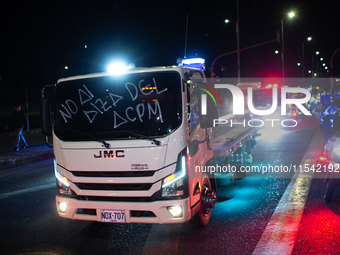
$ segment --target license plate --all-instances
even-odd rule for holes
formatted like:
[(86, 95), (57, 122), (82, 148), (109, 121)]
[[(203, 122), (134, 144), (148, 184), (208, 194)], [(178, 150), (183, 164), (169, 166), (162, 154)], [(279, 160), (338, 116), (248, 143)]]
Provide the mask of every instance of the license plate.
[(120, 223), (125, 223), (125, 211), (109, 210), (101, 210), (101, 221), (103, 222)]

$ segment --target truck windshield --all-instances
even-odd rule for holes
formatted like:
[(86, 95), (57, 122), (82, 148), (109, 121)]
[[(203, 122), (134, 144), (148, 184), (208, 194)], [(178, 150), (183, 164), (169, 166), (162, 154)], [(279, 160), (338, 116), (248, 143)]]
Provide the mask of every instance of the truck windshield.
[[(90, 136), (83, 133), (91, 134), (100, 139), (115, 139), (138, 138), (161, 137), (166, 135), (178, 128), (182, 121), (181, 84), (180, 75), (176, 72), (150, 72), (148, 73), (139, 73), (98, 77), (66, 81), (58, 83), (56, 92), (55, 117), (55, 133), (60, 139), (69, 141), (92, 140)], [(72, 130), (78, 132), (70, 132)]]

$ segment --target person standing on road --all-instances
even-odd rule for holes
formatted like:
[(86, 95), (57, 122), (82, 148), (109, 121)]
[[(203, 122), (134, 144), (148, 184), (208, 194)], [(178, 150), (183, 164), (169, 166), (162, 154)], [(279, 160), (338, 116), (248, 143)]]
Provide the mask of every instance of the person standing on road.
[(327, 142), (332, 136), (331, 131), (333, 128), (333, 123), (335, 119), (335, 117), (339, 115), (340, 107), (340, 98), (339, 98), (335, 95), (336, 96), (332, 99), (330, 96), (326, 95), (321, 97), (321, 100), (324, 107), (324, 109), (320, 111), (320, 128), (323, 132), (324, 131), (325, 140), (326, 144)]
[(324, 95), (322, 96), (321, 97), (321, 101), (323, 108), (320, 112), (320, 130), (324, 132), (325, 143), (327, 143), (327, 141), (333, 136), (328, 132), (332, 129), (332, 125), (330, 113), (332, 107), (332, 103), (331, 99), (329, 95)]
[[(22, 110), (21, 112), (21, 106), (18, 104), (17, 104), (14, 109), (16, 110), (12, 113), (11, 121), (11, 125), (12, 124), (16, 132), (16, 146), (14, 149), (14, 151), (19, 151), (20, 145), (20, 141), (22, 140), (24, 144), (25, 145), (21, 148), (26, 148), (29, 146), (28, 145), (24, 137), (22, 132), (24, 128), (28, 131), (29, 131), (29, 124), (28, 119), (26, 115)], [(5, 129), (9, 129), (8, 125)]]

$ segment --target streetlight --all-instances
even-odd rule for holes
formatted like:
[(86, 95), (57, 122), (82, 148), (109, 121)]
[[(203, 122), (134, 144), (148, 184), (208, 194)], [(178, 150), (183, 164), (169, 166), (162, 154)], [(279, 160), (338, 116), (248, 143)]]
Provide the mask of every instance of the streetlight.
[[(316, 73), (314, 73), (314, 55), (312, 55), (312, 71), (314, 74), (315, 77), (316, 75)], [(316, 72), (318, 72), (319, 67), (318, 69), (319, 65), (317, 60), (316, 65), (317, 63)], [(315, 55), (319, 55), (320, 53), (321, 52), (317, 51), (316, 50)]]
[(64, 66), (64, 68), (62, 68), (61, 73), (61, 77), (64, 78), (64, 70), (68, 70), (70, 68), (68, 66)]
[[(240, 51), (239, 35), (239, 24), (238, 20), (236, 21), (234, 21), (236, 25), (236, 29), (237, 43), (237, 65), (238, 79), (238, 83), (240, 83), (240, 53), (239, 49)], [(233, 21), (230, 21), (232, 20), (227, 19), (225, 19), (225, 23), (227, 24)], [(238, 0), (237, 3), (238, 5)], [(238, 11), (237, 12), (238, 14)]]
[[(285, 19), (281, 19), (281, 30), (282, 46), (282, 50), (281, 54), (282, 62), (282, 72), (283, 86), (284, 84), (285, 71), (284, 64), (284, 31), (283, 20)], [(288, 14), (289, 18), (291, 18), (295, 16), (294, 12), (291, 12)]]
[[(304, 78), (304, 69), (305, 65), (304, 56), (304, 42), (302, 42), (302, 78)], [(312, 39), (312, 37), (307, 37), (307, 41), (310, 42)]]
[[(319, 61), (320, 63), (321, 64), (321, 61), (325, 60), (323, 59), (325, 58), (321, 57), (318, 59), (320, 60), (316, 59), (316, 72), (322, 71), (321, 70), (321, 68), (320, 69), (319, 71)], [(316, 55), (320, 55), (320, 51), (316, 51), (315, 54)], [(313, 55), (312, 60), (313, 66), (314, 64), (314, 57)], [(320, 64), (320, 67), (322, 66)]]
[(331, 70), (331, 88), (333, 91), (333, 60), (335, 53), (339, 51), (340, 49), (339, 47), (337, 50), (335, 50), (331, 57), (330, 65), (331, 64), (330, 66)]

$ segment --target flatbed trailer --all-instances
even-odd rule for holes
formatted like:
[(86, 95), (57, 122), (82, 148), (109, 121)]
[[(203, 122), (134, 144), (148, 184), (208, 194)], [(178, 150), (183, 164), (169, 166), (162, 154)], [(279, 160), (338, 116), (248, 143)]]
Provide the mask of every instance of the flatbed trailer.
[[(213, 144), (214, 156), (224, 156), (228, 157), (234, 153), (245, 144), (249, 142), (255, 143), (255, 139), (256, 135), (261, 128), (249, 127), (237, 127), (227, 128), (223, 127), (213, 128)], [(251, 145), (254, 146), (255, 144)]]

